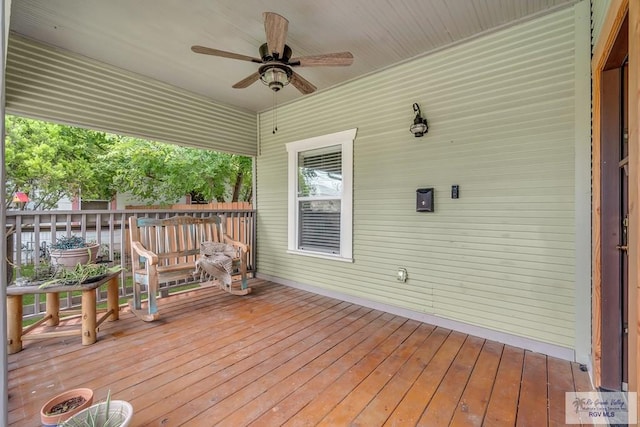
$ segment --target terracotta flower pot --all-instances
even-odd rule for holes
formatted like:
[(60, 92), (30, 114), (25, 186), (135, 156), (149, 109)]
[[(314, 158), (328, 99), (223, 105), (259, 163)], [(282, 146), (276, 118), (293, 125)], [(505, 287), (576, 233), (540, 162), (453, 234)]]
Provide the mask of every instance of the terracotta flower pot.
[[(43, 426), (56, 426), (65, 421), (73, 415), (91, 406), (93, 402), (93, 390), (86, 388), (79, 388), (67, 391), (60, 394), (47, 401), (40, 410), (41, 422)], [(80, 405), (63, 413), (52, 415), (51, 411), (53, 407), (61, 403), (78, 396), (84, 397), (85, 401)]]

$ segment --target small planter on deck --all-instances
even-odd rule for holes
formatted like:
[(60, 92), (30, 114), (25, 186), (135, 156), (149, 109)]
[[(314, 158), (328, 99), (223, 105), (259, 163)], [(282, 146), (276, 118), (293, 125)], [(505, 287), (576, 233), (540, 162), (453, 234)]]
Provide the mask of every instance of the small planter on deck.
[(41, 409), (40, 413), (41, 417), (41, 422), (43, 426), (56, 426), (67, 420), (72, 416), (90, 407), (93, 402), (93, 391), (87, 388), (71, 389), (54, 397), (45, 403)]

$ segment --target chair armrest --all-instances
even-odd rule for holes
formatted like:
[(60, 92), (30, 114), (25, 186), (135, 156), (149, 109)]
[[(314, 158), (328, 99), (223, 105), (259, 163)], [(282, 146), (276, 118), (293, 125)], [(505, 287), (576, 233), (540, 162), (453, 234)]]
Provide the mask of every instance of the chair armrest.
[(131, 246), (134, 252), (139, 256), (147, 260), (148, 265), (156, 265), (158, 262), (158, 256), (154, 253), (146, 249), (140, 242), (135, 241), (131, 242)]

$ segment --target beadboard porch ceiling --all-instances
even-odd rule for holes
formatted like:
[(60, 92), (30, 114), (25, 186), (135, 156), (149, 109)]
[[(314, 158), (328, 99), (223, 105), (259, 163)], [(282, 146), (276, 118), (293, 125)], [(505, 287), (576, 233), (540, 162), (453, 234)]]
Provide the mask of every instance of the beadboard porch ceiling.
[[(255, 83), (246, 89), (233, 89), (232, 85), (257, 70), (257, 64), (241, 61), (191, 53), (190, 46), (197, 44), (259, 58), (258, 48), (265, 40), (262, 12), (271, 11), (285, 16), (289, 21), (287, 44), (292, 48), (294, 57), (344, 51), (351, 51), (355, 61), (351, 67), (297, 68), (298, 73), (322, 90), (483, 33), (574, 4), (576, 0), (397, 0), (326, 0), (322, 1), (248, 0), (192, 0), (185, 2), (174, 0), (13, 0), (10, 28), (15, 33), (107, 63), (199, 94), (221, 103), (235, 106), (251, 111), (263, 111), (273, 104), (273, 93), (261, 83)], [(278, 102), (283, 103), (303, 96), (290, 85), (279, 93)]]

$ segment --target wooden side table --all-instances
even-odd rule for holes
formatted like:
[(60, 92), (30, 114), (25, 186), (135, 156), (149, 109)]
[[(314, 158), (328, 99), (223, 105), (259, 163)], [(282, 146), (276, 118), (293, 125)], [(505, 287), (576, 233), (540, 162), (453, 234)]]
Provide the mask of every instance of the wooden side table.
[[(83, 345), (89, 345), (96, 342), (98, 328), (105, 320), (114, 321), (119, 319), (119, 300), (118, 295), (119, 273), (113, 273), (97, 281), (88, 284), (68, 286), (64, 285), (46, 287), (42, 289), (37, 286), (8, 286), (6, 291), (7, 295), (7, 329), (8, 341), (7, 346), (9, 355), (22, 350), (22, 341), (30, 339), (44, 339), (48, 338), (81, 335)], [(58, 326), (60, 321), (59, 294), (63, 292), (72, 292), (81, 290), (81, 326), (80, 331), (76, 330), (55, 331), (35, 333), (31, 333), (35, 328), (46, 322), (48, 326)], [(23, 329), (22, 324), (23, 309), (22, 300), (23, 295), (46, 293), (46, 310), (45, 317), (39, 321)], [(107, 308), (100, 318), (97, 317), (98, 313), (96, 307), (96, 289), (107, 282)], [(73, 314), (73, 310), (67, 310), (63, 313)]]

